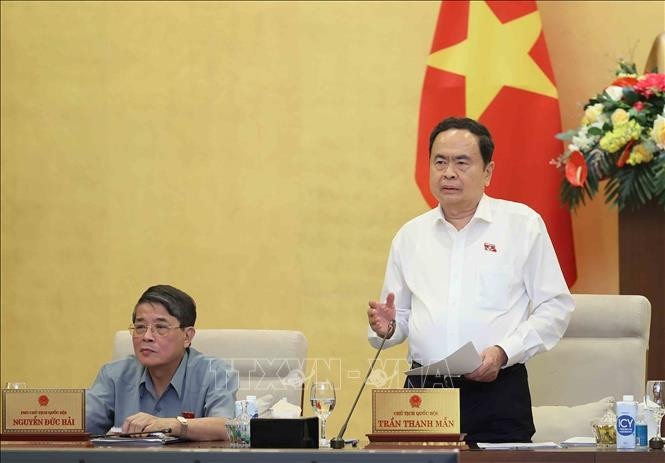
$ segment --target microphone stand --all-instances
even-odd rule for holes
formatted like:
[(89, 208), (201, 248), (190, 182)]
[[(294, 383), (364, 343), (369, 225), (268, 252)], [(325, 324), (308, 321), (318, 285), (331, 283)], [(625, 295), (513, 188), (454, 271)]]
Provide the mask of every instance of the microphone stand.
[(337, 436), (329, 441), (332, 449), (344, 449), (345, 443), (343, 436), (349, 421), (354, 411), (358, 401), (377, 360), (389, 335), (393, 333), (397, 322), (393, 319), (389, 323), (388, 329), (384, 336), (375, 356), (367, 372), (366, 376), (358, 393), (347, 417)]

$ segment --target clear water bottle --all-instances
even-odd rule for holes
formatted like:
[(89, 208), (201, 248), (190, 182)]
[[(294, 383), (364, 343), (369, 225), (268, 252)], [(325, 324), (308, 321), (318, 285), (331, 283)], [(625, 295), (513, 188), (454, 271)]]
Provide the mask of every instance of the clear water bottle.
[(235, 403), (235, 410), (234, 417), (236, 418), (240, 416), (242, 412), (243, 404), (246, 401), (242, 400), (236, 400)]
[(632, 395), (624, 395), (623, 400), (616, 403), (616, 432), (617, 438), (616, 449), (630, 449), (635, 448), (636, 440), (636, 431), (635, 427), (637, 412), (637, 405)]
[(635, 427), (636, 429), (636, 446), (642, 447), (646, 447), (648, 444), (648, 426), (643, 414), (638, 414)]
[(257, 405), (257, 397), (255, 396), (250, 396), (248, 395), (246, 399), (247, 405), (247, 413), (249, 414), (250, 418), (257, 418), (259, 417)]
[(238, 447), (250, 447), (250, 430), (251, 432), (250, 424), (251, 418), (247, 410), (247, 401), (243, 401), (241, 414), (236, 418), (238, 426), (238, 430), (239, 438)]

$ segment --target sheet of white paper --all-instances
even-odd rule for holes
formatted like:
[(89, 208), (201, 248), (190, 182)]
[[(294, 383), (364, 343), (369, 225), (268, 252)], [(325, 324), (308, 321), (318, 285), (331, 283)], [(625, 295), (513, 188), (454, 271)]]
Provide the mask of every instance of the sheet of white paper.
[(541, 449), (560, 448), (561, 446), (553, 442), (544, 442), (540, 443), (479, 443), (477, 444), (480, 449), (489, 450), (526, 450)]
[(561, 442), (561, 445), (565, 447), (581, 447), (579, 446), (585, 447), (587, 446), (592, 447), (596, 447), (596, 441), (594, 437), (573, 437)]
[(138, 445), (160, 445), (178, 442), (182, 440), (175, 436), (171, 436), (160, 433), (153, 433), (143, 437), (136, 436), (134, 437), (125, 437), (109, 435), (106, 437), (93, 438), (89, 441), (95, 445), (129, 445), (133, 446)]
[(468, 342), (461, 347), (446, 358), (436, 362), (406, 371), (405, 374), (409, 376), (434, 375), (461, 375), (469, 373), (473, 371), (481, 365), (481, 361), (480, 356), (472, 342)]
[(160, 432), (147, 434), (143, 436), (135, 436), (123, 437), (117, 434), (122, 434), (122, 427), (112, 427), (104, 437), (97, 437), (91, 438), (91, 442), (96, 445), (113, 445), (117, 444), (134, 445), (159, 445), (179, 442), (183, 440), (178, 437), (168, 435)]

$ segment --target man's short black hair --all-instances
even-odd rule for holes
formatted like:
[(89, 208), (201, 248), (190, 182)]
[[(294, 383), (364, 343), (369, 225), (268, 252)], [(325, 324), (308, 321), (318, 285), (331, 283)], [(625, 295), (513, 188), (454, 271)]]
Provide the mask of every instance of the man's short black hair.
[(158, 303), (164, 306), (168, 313), (179, 320), (181, 327), (185, 327), (194, 326), (196, 319), (196, 305), (194, 300), (186, 293), (176, 288), (169, 285), (157, 285), (149, 288), (142, 294), (135, 306), (132, 316), (132, 322), (134, 322), (136, 317), (136, 307), (143, 303)]
[(491, 162), (494, 148), (494, 144), (489, 130), (482, 124), (472, 119), (468, 118), (448, 117), (436, 125), (430, 134), (429, 145), (429, 156), (431, 157), (432, 148), (435, 138), (442, 132), (452, 129), (459, 129), (466, 130), (473, 134), (477, 137), (479, 149), (485, 166)]

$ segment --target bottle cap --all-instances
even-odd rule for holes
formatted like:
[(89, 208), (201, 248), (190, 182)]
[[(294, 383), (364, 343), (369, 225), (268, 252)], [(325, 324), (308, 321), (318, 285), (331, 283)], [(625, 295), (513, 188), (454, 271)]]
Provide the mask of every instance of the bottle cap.
[(624, 395), (623, 397), (623, 401), (629, 402), (633, 402), (634, 400), (634, 396), (632, 395)]

